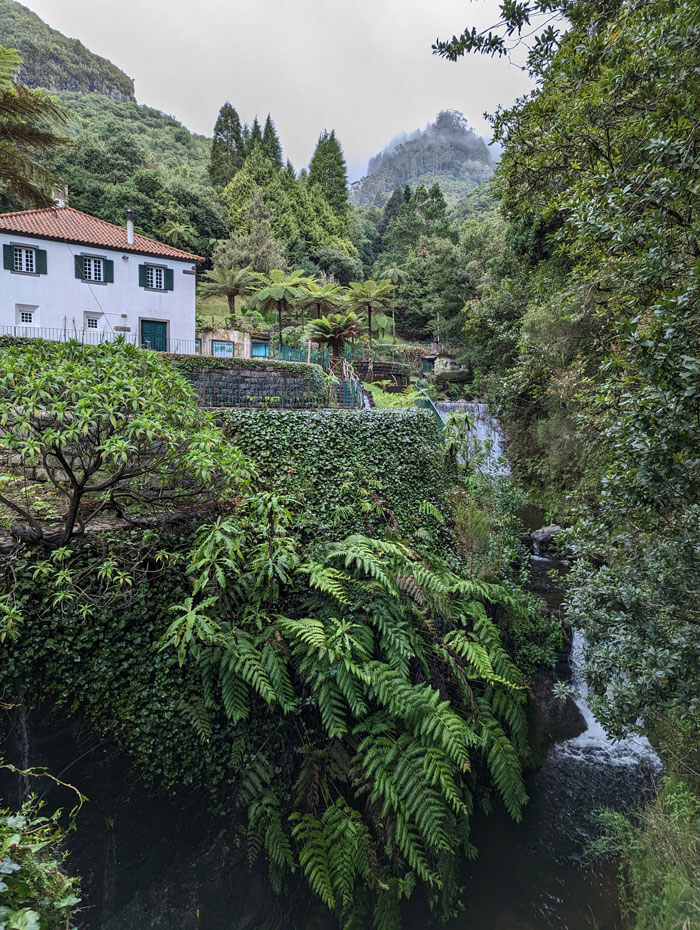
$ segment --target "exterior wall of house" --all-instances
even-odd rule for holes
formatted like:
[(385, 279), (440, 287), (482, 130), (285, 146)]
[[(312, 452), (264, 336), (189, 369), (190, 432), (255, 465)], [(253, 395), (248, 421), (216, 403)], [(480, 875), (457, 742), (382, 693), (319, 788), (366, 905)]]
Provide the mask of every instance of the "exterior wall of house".
[[(46, 250), (46, 273), (20, 273), (0, 266), (0, 336), (17, 327), (16, 335), (32, 336), (32, 329), (56, 331), (50, 338), (60, 338), (61, 330), (69, 338), (71, 332), (87, 332), (97, 340), (123, 335), (131, 342), (141, 343), (141, 321), (161, 322), (166, 324), (168, 351), (193, 352), (195, 335), (195, 265), (191, 262), (110, 249), (49, 240), (8, 232), (0, 231), (0, 255), (4, 244)], [(75, 259), (78, 255), (99, 258), (113, 262), (113, 283), (100, 283), (76, 278)], [(146, 264), (172, 271), (172, 290), (158, 290), (142, 287), (139, 283), (139, 266)], [(31, 327), (23, 326), (21, 313), (34, 308)], [(88, 326), (88, 317), (97, 318), (97, 329)]]

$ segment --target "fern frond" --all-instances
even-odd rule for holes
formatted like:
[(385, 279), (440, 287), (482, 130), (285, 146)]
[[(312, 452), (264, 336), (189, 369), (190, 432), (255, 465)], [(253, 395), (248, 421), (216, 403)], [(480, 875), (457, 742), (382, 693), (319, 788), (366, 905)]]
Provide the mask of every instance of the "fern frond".
[(336, 903), (330, 871), (329, 851), (322, 822), (311, 814), (294, 814), (289, 818), (294, 824), (292, 831), (292, 836), (299, 844), (299, 861), (310, 887), (329, 909), (335, 909)]
[(272, 768), (267, 758), (262, 752), (258, 752), (254, 758), (242, 770), (240, 780), (237, 785), (237, 795), (240, 803), (248, 806), (254, 801), (262, 797), (271, 781), (272, 777)]
[(191, 698), (186, 701), (183, 700), (179, 702), (178, 707), (191, 723), (199, 739), (204, 743), (208, 743), (211, 739), (212, 734), (211, 721), (207, 710), (203, 702), (196, 698)]
[(444, 525), (445, 521), (445, 518), (442, 512), (431, 502), (427, 500), (423, 500), (419, 506), (419, 513), (424, 516), (429, 516), (436, 520), (440, 525)]
[(301, 570), (308, 574), (310, 587), (332, 598), (342, 605), (350, 605), (352, 601), (348, 591), (348, 580), (343, 572), (333, 567), (315, 562), (311, 562)]
[[(522, 810), (528, 799), (524, 786), (520, 761), (512, 744), (496, 720), (492, 718), (483, 721), (483, 732), (484, 752), (489, 772), (510, 815), (519, 822), (522, 816)], [(486, 716), (486, 709), (482, 707), (482, 718)]]

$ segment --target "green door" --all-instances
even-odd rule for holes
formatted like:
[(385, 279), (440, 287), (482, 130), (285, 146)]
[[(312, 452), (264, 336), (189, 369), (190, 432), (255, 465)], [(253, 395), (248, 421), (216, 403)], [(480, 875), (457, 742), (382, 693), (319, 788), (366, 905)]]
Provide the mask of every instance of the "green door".
[(141, 320), (141, 344), (147, 348), (156, 351), (167, 351), (167, 325), (165, 322)]

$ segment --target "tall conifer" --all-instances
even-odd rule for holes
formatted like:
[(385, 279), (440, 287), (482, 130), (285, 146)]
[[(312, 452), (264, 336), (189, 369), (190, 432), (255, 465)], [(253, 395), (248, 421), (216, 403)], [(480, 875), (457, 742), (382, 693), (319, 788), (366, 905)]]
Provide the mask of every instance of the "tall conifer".
[(256, 114), (254, 121), (247, 137), (245, 150), (246, 158), (257, 147), (262, 147), (262, 140), (263, 142), (262, 132), (257, 115)]
[(215, 124), (209, 169), (209, 174), (213, 184), (222, 187), (229, 183), (232, 178), (242, 165), (244, 158), (243, 141), (240, 118), (234, 107), (227, 101), (221, 108)]
[(262, 148), (264, 153), (273, 163), (276, 168), (281, 169), (283, 165), (281, 144), (275, 129), (275, 127), (270, 115), (268, 114), (265, 124), (262, 137)]
[(318, 184), (337, 217), (346, 222), (348, 213), (348, 194), (347, 171), (342, 149), (333, 130), (329, 133), (324, 130), (320, 137), (309, 167), (309, 184)]

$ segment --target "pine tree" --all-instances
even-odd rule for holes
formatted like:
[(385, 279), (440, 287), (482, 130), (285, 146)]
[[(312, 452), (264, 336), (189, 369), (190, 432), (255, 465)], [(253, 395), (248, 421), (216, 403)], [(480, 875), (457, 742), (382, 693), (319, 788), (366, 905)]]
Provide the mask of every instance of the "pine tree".
[(264, 127), (262, 138), (262, 149), (264, 154), (272, 161), (276, 168), (280, 169), (283, 167), (282, 152), (282, 147), (269, 113)]
[(347, 170), (341, 147), (333, 130), (329, 133), (325, 130), (320, 137), (309, 167), (309, 184), (318, 184), (331, 207), (338, 218), (346, 222), (349, 208), (348, 197)]
[(383, 233), (389, 225), (390, 222), (398, 217), (403, 201), (403, 194), (401, 188), (396, 188), (391, 195), (384, 206), (382, 216), (380, 223), (380, 232)]
[(237, 171), (241, 168), (244, 158), (244, 149), (240, 118), (234, 107), (228, 101), (221, 107), (215, 124), (209, 169), (209, 174), (213, 184), (218, 187), (222, 187), (229, 183)]
[(261, 128), (256, 114), (251, 128), (247, 135), (245, 146), (245, 153), (246, 157), (250, 155), (256, 147), (262, 148), (263, 137)]

